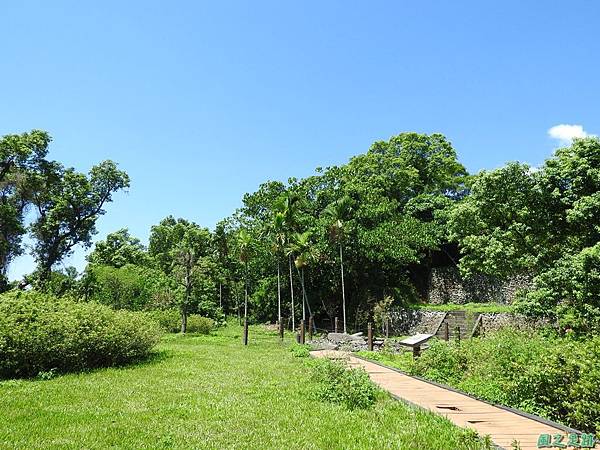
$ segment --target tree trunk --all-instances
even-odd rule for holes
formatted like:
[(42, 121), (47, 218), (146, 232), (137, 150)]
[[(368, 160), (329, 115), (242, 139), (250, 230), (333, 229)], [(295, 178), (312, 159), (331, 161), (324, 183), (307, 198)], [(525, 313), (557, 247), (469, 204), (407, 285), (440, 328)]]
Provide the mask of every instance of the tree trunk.
[(248, 292), (247, 273), (247, 264), (246, 262), (246, 267), (245, 286), (245, 291), (244, 310), (244, 317), (247, 321), (248, 313)]
[(343, 323), (343, 332), (345, 333), (347, 332), (346, 317), (346, 301), (345, 292), (344, 275), (343, 254), (342, 245), (340, 242), (340, 256), (341, 276), (342, 298)]
[(181, 312), (181, 333), (183, 333), (185, 334), (187, 330), (187, 312), (185, 306), (182, 305)]
[(277, 267), (277, 279), (278, 299), (278, 324), (281, 324), (282, 319), (281, 314), (281, 295), (280, 274), (280, 263), (278, 258)]
[(295, 330), (295, 317), (294, 296), (293, 282), (292, 261), (292, 257), (290, 253), (289, 260), (289, 275), (290, 281), (291, 303), (292, 329)]

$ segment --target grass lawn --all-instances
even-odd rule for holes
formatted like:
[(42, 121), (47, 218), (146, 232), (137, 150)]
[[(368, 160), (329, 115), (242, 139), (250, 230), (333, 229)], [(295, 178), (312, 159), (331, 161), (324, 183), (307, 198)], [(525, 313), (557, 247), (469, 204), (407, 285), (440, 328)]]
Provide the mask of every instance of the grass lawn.
[(58, 448), (62, 449), (101, 448), (171, 448), (312, 449), (390, 448), (405, 449), (459, 449), (482, 448), (471, 433), (457, 428), (444, 419), (412, 408), (386, 397), (369, 410), (348, 410), (341, 406), (314, 400), (311, 394), (316, 386), (310, 378), (311, 367), (306, 358), (294, 358), (288, 350), (289, 341), (282, 345), (274, 334), (257, 327), (252, 327), (250, 345), (245, 349), (240, 343), (240, 328), (230, 326), (209, 336), (166, 335), (152, 359), (139, 365), (60, 376), (50, 380), (8, 380), (0, 382), (0, 448)]

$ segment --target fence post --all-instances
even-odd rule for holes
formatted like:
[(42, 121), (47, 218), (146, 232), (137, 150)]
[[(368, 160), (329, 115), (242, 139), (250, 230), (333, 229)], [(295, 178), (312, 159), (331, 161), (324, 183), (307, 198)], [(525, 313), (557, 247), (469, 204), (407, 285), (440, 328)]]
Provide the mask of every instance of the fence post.
[(456, 337), (458, 343), (460, 343), (461, 337), (460, 326), (457, 325), (455, 329)]
[(370, 321), (368, 324), (368, 349), (369, 351), (373, 351), (373, 336), (372, 325)]
[(301, 320), (300, 335), (300, 344), (304, 344), (305, 342), (305, 325), (304, 320)]
[(389, 327), (390, 321), (389, 317), (386, 317), (385, 328), (385, 334), (386, 338), (389, 338)]
[(246, 318), (244, 318), (244, 322), (243, 341), (243, 345), (246, 346), (248, 345), (248, 319)]
[(449, 326), (448, 322), (444, 322), (444, 335), (445, 341), (449, 341)]
[(312, 341), (313, 339), (313, 322), (314, 320), (312, 315), (310, 315), (309, 318), (308, 332), (309, 336), (309, 341)]
[(334, 320), (334, 332), (337, 333), (338, 333), (338, 317), (336, 316)]

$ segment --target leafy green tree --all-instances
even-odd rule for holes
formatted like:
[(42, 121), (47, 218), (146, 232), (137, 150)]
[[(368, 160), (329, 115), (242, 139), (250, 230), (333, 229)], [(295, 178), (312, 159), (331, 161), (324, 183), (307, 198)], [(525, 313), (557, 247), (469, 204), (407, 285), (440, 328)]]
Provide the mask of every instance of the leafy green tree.
[(0, 293), (3, 285), (6, 289), (6, 275), (9, 265), (14, 258), (22, 254), (22, 239), (26, 232), (24, 218), (31, 201), (31, 195), (36, 185), (32, 182), (33, 174), (38, 173), (46, 155), (51, 138), (45, 131), (35, 130), (28, 133), (7, 135), (0, 138)]
[(184, 334), (187, 329), (187, 317), (192, 311), (197, 310), (200, 299), (194, 295), (202, 273), (201, 268), (201, 262), (206, 258), (210, 257), (212, 237), (207, 229), (184, 219), (175, 219), (170, 216), (151, 228), (149, 253), (167, 276), (172, 276), (180, 285), (183, 291), (179, 303), (181, 318), (181, 330)]
[(30, 226), (31, 234), (35, 241), (33, 253), (38, 265), (37, 273), (41, 286), (49, 279), (53, 266), (71, 253), (78, 243), (88, 248), (91, 244), (91, 238), (96, 232), (95, 224), (98, 218), (105, 213), (104, 206), (112, 201), (112, 194), (129, 186), (129, 176), (123, 171), (118, 170), (116, 164), (111, 161), (105, 161), (90, 170), (89, 176), (77, 172), (73, 169), (65, 169), (60, 163), (45, 163), (41, 174), (36, 177), (37, 189), (32, 196), (32, 201), (38, 216)]
[(177, 293), (173, 280), (167, 277), (158, 269), (130, 264), (117, 267), (109, 265), (90, 264), (86, 269), (81, 282), (84, 298), (89, 301), (94, 301), (111, 307), (115, 309), (139, 310), (158, 309), (169, 309), (177, 306)]
[(150, 259), (144, 246), (139, 239), (132, 236), (126, 227), (115, 232), (108, 234), (105, 240), (96, 242), (94, 249), (88, 256), (87, 259), (91, 264), (110, 266), (118, 268), (128, 264), (146, 266), (150, 264)]

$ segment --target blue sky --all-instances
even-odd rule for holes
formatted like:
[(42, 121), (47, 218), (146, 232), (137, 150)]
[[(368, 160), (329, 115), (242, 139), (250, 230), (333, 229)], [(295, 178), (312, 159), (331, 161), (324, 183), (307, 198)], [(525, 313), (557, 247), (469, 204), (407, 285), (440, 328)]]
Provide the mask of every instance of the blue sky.
[[(244, 192), (254, 191), (263, 180), (307, 176), (315, 167), (343, 163), (351, 156), (366, 151), (371, 143), (403, 131), (441, 132), (450, 139), (470, 172), (497, 167), (513, 159), (539, 165), (559, 143), (547, 131), (559, 124), (579, 125), (586, 133), (600, 133), (600, 33), (597, 27), (600, 3), (592, 0), (563, 2), (508, 1), (496, 2), (466, 1), (313, 1), (293, 2), (271, 1), (145, 1), (5, 2), (0, 8), (2, 23), (0, 86), (0, 135), (38, 128), (49, 131), (54, 138), (49, 156), (85, 172), (100, 160), (113, 159), (132, 176), (132, 186), (127, 194), (119, 194), (98, 223), (98, 239), (123, 226), (146, 241), (150, 227), (170, 213), (210, 227), (237, 208)], [(32, 269), (31, 259), (22, 257), (10, 270), (12, 279)], [(555, 138), (583, 132), (575, 128), (554, 129)], [(80, 251), (65, 264), (84, 265), (84, 253)]]

